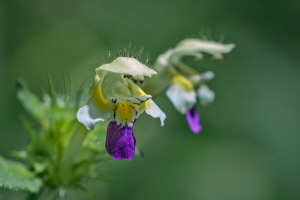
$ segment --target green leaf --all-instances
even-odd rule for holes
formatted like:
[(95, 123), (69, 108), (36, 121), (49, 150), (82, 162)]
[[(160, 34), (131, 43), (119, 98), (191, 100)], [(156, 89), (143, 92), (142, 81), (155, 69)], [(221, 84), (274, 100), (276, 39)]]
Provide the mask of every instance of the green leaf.
[(0, 156), (0, 187), (4, 187), (9, 189), (18, 190), (26, 190), (32, 193), (38, 193), (40, 190), (43, 184), (41, 179), (37, 177), (35, 177), (33, 173), (28, 170), (23, 164), (15, 161), (10, 161)]
[(31, 141), (32, 143), (36, 141), (37, 139), (37, 134), (32, 127), (28, 121), (25, 117), (21, 116), (21, 118), (20, 118), (24, 126), (24, 127), (27, 131), (27, 132), (29, 135), (31, 139)]
[(16, 85), (17, 91), (17, 96), (20, 101), (29, 114), (34, 118), (38, 120), (44, 116), (45, 108), (42, 104), (40, 100), (29, 90), (27, 88), (22, 82), (18, 81), (17, 81)]
[(27, 153), (27, 151), (12, 151), (10, 155), (14, 156), (16, 158), (23, 159), (21, 160), (26, 160), (28, 156)]

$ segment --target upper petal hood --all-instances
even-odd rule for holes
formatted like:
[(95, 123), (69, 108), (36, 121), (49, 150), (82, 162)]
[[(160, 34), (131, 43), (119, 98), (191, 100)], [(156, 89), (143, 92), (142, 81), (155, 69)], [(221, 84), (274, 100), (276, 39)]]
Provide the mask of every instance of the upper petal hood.
[(96, 72), (99, 73), (103, 70), (119, 74), (129, 75), (133, 77), (133, 79), (143, 81), (145, 76), (151, 77), (152, 75), (157, 74), (154, 70), (144, 65), (135, 59), (133, 58), (123, 57), (119, 57), (112, 62), (108, 64), (105, 64), (96, 69)]

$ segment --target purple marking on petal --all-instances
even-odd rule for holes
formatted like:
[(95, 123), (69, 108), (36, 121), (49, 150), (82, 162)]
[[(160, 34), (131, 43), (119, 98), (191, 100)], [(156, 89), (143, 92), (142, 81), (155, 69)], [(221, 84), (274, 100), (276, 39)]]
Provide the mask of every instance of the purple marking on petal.
[(131, 160), (135, 154), (135, 138), (133, 134), (132, 127), (128, 126), (129, 125), (122, 126), (122, 124), (118, 125), (115, 121), (111, 121), (108, 125), (106, 138), (106, 142), (105, 146), (107, 151), (111, 156), (113, 159), (118, 160)]
[(196, 106), (193, 107), (193, 108), (186, 112), (186, 117), (190, 128), (192, 132), (196, 134), (200, 132), (202, 129), (202, 127), (200, 123), (200, 115), (197, 111)]

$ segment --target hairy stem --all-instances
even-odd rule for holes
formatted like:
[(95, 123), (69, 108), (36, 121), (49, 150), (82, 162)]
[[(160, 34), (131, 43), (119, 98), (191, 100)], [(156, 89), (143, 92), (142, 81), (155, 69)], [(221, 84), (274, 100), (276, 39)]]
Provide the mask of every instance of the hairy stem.
[(88, 131), (85, 127), (85, 126), (79, 123), (78, 124), (75, 130), (72, 135), (67, 148), (66, 149), (61, 160), (59, 171), (59, 176), (64, 185), (69, 185), (72, 180), (75, 177), (72, 177), (72, 168), (81, 151), (83, 142), (85, 138), (87, 135)]

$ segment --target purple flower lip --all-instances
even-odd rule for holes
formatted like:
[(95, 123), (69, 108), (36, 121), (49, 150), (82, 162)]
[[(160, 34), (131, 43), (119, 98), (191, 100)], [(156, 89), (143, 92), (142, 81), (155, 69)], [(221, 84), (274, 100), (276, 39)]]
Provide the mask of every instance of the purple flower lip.
[(202, 127), (200, 123), (200, 115), (197, 110), (195, 105), (194, 107), (186, 112), (186, 117), (190, 128), (192, 132), (196, 134), (200, 132), (202, 129)]
[(116, 121), (111, 121), (108, 125), (106, 138), (106, 142), (105, 146), (107, 151), (113, 159), (118, 160), (130, 160), (134, 157), (135, 153), (135, 143), (136, 143), (134, 135), (133, 136), (132, 126), (128, 126), (127, 123), (124, 127), (122, 124), (117, 125)]

